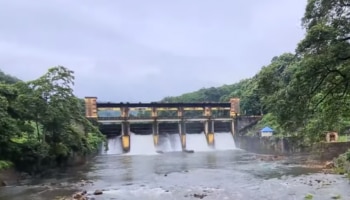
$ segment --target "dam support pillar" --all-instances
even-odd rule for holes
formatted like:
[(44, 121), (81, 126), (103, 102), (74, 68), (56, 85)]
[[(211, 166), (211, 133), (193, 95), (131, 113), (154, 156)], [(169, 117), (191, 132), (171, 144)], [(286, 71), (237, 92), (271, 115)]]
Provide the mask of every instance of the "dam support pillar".
[(152, 127), (152, 133), (153, 137), (154, 147), (157, 148), (159, 144), (159, 125), (157, 120), (158, 114), (157, 109), (156, 107), (152, 107), (151, 116), (153, 120)]
[(233, 137), (238, 134), (238, 118), (240, 114), (240, 99), (238, 98), (231, 98), (230, 101), (230, 117), (232, 118), (231, 127), (231, 132)]
[(214, 121), (210, 118), (212, 118), (212, 111), (211, 107), (206, 107), (205, 106), (204, 111), (203, 115), (208, 119), (204, 122), (204, 131), (208, 146), (213, 147), (215, 146), (214, 133)]
[(215, 146), (214, 127), (214, 121), (210, 119), (209, 119), (204, 122), (204, 131), (208, 146), (213, 147)]
[(179, 107), (177, 111), (178, 117), (179, 118), (181, 119), (179, 123), (179, 133), (180, 139), (182, 150), (182, 151), (186, 151), (186, 125), (183, 117), (184, 111), (183, 107)]
[(122, 129), (121, 140), (123, 153), (127, 153), (130, 152), (130, 123), (128, 121), (124, 121), (121, 123)]
[(154, 120), (152, 125), (152, 129), (153, 137), (154, 147), (157, 148), (159, 144), (159, 125), (157, 120)]
[(186, 149), (186, 125), (184, 121), (185, 120), (181, 120), (179, 123), (179, 131), (180, 139), (181, 143), (182, 151), (185, 151)]
[(238, 119), (239, 118), (235, 117), (233, 119), (232, 117), (231, 126), (231, 133), (234, 138), (238, 133)]

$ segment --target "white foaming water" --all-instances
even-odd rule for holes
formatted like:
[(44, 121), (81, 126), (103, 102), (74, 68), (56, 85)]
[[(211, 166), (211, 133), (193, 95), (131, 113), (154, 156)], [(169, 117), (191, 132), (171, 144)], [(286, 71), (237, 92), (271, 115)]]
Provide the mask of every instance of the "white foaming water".
[[(137, 135), (132, 133), (130, 136), (130, 152), (125, 155), (153, 155), (157, 154), (157, 150), (165, 152), (169, 152), (182, 151), (181, 146), (180, 138), (179, 134), (164, 134), (160, 135), (159, 140), (159, 146), (156, 150), (153, 143), (153, 135)], [(206, 139), (204, 133), (199, 134), (186, 134), (186, 149), (201, 152), (219, 150), (231, 150), (236, 149), (235, 143), (231, 133), (215, 133), (215, 148), (208, 147)], [(104, 154), (122, 154), (122, 150), (120, 136), (108, 139), (108, 151), (104, 152)]]
[(159, 138), (159, 145), (157, 149), (158, 150), (165, 152), (171, 152), (180, 151), (182, 150), (181, 147), (180, 137), (179, 134), (161, 134)]
[(153, 155), (157, 154), (154, 146), (153, 137), (152, 135), (137, 135), (133, 133), (131, 134), (130, 135), (130, 152), (126, 154), (129, 155)]
[(120, 154), (122, 153), (122, 149), (120, 137), (118, 136), (116, 136), (112, 138), (109, 138), (107, 142), (108, 144), (108, 149), (107, 151), (103, 151), (102, 154)]
[(231, 133), (215, 133), (215, 149), (218, 150), (231, 150), (236, 149), (235, 142)]
[(200, 152), (211, 151), (216, 150), (208, 146), (205, 134), (203, 133), (199, 133), (201, 134), (186, 134), (186, 149), (190, 150), (194, 150), (196, 152)]

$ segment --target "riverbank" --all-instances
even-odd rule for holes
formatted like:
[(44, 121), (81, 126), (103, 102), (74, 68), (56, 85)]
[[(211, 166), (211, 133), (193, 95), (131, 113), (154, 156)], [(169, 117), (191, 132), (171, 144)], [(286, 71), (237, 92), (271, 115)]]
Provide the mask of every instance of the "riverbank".
[(340, 155), (339, 157), (335, 158), (333, 163), (332, 164), (334, 168), (334, 171), (339, 174), (347, 174), (347, 176), (350, 180), (350, 148), (348, 151)]
[[(141, 156), (143, 155), (104, 155), (98, 156), (92, 165), (87, 171), (77, 170), (73, 172), (74, 180), (61, 178), (55, 182), (47, 182), (42, 186), (39, 199), (73, 199), (85, 198), (98, 200), (115, 198), (126, 199), (202, 199), (249, 199), (267, 199), (271, 200), (278, 199), (302, 199), (306, 196), (312, 196), (316, 199), (331, 199), (338, 196), (345, 197), (349, 195), (348, 188), (348, 181), (340, 175), (322, 173), (322, 169), (317, 169), (291, 164), (285, 164), (289, 157), (276, 157), (272, 155), (260, 155), (238, 150), (233, 151), (197, 152), (190, 154), (185, 154), (180, 152), (168, 153), (172, 156), (164, 154)], [(103, 193), (95, 195), (95, 191)], [(65, 176), (70, 177), (71, 173)]]
[(25, 184), (28, 180), (36, 178), (40, 178), (45, 177), (50, 174), (54, 174), (63, 169), (70, 169), (76, 167), (83, 166), (87, 164), (97, 155), (98, 155), (96, 151), (95, 153), (88, 155), (83, 156), (79, 155), (75, 155), (71, 157), (66, 161), (64, 165), (58, 166), (52, 166), (44, 170), (43, 170), (39, 173), (31, 174), (21, 171), (17, 170), (14, 165), (10, 165), (12, 166), (5, 169), (0, 170), (0, 187), (7, 186), (13, 186), (23, 184)]
[[(25, 174), (23, 172), (22, 174), (13, 168), (13, 167), (1, 170), (0, 171), (0, 187), (8, 186), (13, 185), (17, 185), (19, 182), (19, 180), (23, 179)], [(25, 177), (28, 178), (28, 177), (29, 176)]]
[[(341, 165), (342, 161), (338, 160), (336, 168), (334, 159), (330, 160), (318, 160), (313, 157), (308, 153), (298, 153), (286, 155), (265, 154), (261, 154), (251, 153), (249, 160), (253, 161), (272, 162), (277, 162), (287, 166), (297, 166), (305, 168), (314, 169), (320, 172), (336, 174), (345, 174), (339, 168), (345, 165)], [(16, 185), (25, 180), (36, 177), (44, 177), (48, 174), (54, 174), (62, 168), (58, 167), (48, 169), (43, 171), (39, 174), (36, 174), (32, 176), (27, 173), (18, 171), (13, 167), (4, 170), (0, 170), (0, 186), (7, 186)], [(81, 166), (87, 165), (90, 161), (94, 159), (97, 154), (96, 153), (89, 156), (75, 156), (70, 159), (63, 168), (68, 169)], [(344, 156), (341, 157), (344, 158)]]
[(20, 173), (15, 170), (14, 167), (13, 163), (9, 161), (0, 160), (0, 187), (6, 186), (10, 184), (14, 184), (18, 181), (15, 180), (18, 180)]

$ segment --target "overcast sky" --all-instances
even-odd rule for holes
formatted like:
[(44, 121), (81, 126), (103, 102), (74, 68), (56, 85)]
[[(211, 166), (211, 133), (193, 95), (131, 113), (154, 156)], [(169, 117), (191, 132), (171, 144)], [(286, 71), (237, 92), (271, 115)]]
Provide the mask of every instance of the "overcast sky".
[(272, 57), (287, 52), (293, 52), (298, 42), (305, 35), (300, 23), (307, 0), (97, 0), (0, 0), (0, 69), (24, 80), (34, 79), (45, 73), (49, 67), (61, 65), (74, 70), (76, 78), (75, 92), (79, 97), (96, 96), (102, 101), (112, 101), (147, 102), (161, 99), (166, 96), (175, 96), (202, 88), (234, 83), (244, 78), (250, 77), (257, 73), (263, 65), (267, 65)]

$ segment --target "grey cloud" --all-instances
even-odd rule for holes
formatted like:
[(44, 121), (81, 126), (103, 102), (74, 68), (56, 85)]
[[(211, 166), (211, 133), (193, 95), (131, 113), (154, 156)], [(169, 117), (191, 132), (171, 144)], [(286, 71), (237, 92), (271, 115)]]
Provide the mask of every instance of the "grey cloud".
[(300, 26), (300, 19), (303, 14), (306, 0), (268, 0), (264, 1), (242, 0), (237, 1), (225, 0), (220, 1), (208, 0), (183, 0), (175, 1), (153, 0), (146, 1), (140, 0), (103, 0), (99, 1), (91, 0), (38, 0), (34, 1), (20, 0), (5, 0), (0, 2), (0, 69), (26, 80), (35, 78), (44, 73), (48, 67), (63, 65), (74, 70), (76, 75), (75, 92), (79, 97), (97, 95), (101, 100), (120, 101), (151, 101), (158, 100), (165, 96), (176, 95), (205, 87), (229, 84), (254, 75), (264, 65), (268, 64), (272, 57), (288, 51), (293, 51), (297, 42), (303, 37), (303, 31)]

